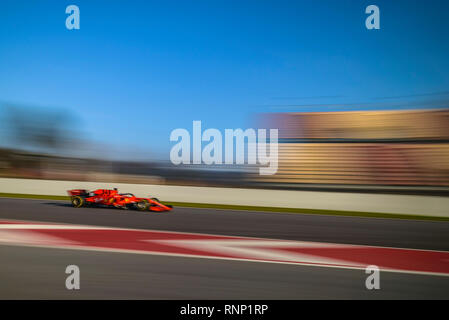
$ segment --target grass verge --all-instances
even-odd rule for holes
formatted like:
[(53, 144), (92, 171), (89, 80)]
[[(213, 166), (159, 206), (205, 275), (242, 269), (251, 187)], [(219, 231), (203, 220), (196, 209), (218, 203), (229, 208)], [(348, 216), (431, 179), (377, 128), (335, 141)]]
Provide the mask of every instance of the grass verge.
[[(377, 218), (409, 219), (418, 220), (449, 221), (449, 217), (441, 217), (418, 215), (370, 212), (347, 211), (316, 209), (295, 208), (273, 207), (254, 206), (236, 205), (214, 204), (179, 202), (164, 201), (164, 203), (180, 207), (205, 208), (231, 210), (258, 211), (269, 212), (291, 213), (308, 214), (323, 215), (346, 216)], [(69, 200), (71, 197), (66, 196), (41, 195), (8, 193), (0, 193), (0, 197), (12, 198), (33, 199), (62, 200)]]

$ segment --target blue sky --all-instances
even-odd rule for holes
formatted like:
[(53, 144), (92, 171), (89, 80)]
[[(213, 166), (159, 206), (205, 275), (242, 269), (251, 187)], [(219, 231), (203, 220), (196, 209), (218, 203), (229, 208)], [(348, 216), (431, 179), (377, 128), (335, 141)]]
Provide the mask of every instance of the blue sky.
[[(204, 128), (243, 128), (251, 126), (252, 115), (262, 112), (323, 111), (418, 107), (423, 100), (423, 107), (441, 107), (449, 98), (449, 24), (447, 20), (449, 1), (354, 1), (345, 0), (287, 1), (186, 1), (44, 1), (2, 1), (0, 5), (0, 102), (65, 110), (76, 117), (84, 134), (97, 142), (120, 144), (130, 142), (155, 157), (166, 158), (173, 143), (168, 142), (170, 133), (175, 128), (191, 128), (193, 120), (201, 120)], [(365, 25), (365, 7), (375, 3), (380, 9), (381, 30), (366, 30)], [(66, 5), (75, 4), (80, 8), (81, 30), (65, 29)]]

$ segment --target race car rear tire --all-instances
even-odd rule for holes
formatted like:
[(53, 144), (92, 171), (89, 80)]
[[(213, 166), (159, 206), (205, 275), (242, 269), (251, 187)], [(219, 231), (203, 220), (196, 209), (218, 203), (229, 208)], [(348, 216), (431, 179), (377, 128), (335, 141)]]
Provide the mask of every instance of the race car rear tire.
[(141, 200), (135, 204), (136, 209), (140, 211), (143, 211), (148, 210), (149, 204), (150, 203), (146, 200)]
[(85, 201), (84, 198), (83, 198), (79, 196), (73, 196), (71, 199), (71, 200), (73, 207), (78, 208), (82, 207), (85, 205)]

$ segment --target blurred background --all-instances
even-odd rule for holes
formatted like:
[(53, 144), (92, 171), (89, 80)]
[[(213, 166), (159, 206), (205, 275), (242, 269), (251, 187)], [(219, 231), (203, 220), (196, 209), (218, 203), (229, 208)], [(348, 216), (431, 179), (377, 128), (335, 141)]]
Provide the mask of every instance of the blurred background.
[[(152, 159), (142, 160), (117, 160), (107, 154), (116, 149), (123, 152), (118, 145), (103, 146), (79, 135), (69, 115), (35, 108), (31, 111), (23, 108), (10, 107), (6, 109), (8, 139), (14, 146), (0, 148), (0, 175), (7, 177), (158, 184), (305, 188), (310, 187), (338, 189), (352, 187), (369, 189), (374, 186), (388, 190), (388, 186), (419, 187), (411, 190), (432, 191), (445, 191), (449, 184), (449, 109), (390, 111), (365, 111), (259, 114), (254, 121), (262, 127), (279, 128), (279, 160), (277, 173), (269, 176), (261, 176), (249, 167), (241, 166), (172, 165), (169, 161)], [(91, 156), (79, 157), (78, 152), (85, 153), (91, 152)], [(99, 152), (102, 148), (107, 150), (104, 155)]]
[(273, 184), (288, 185), (308, 184), (337, 185), (430, 186), (449, 186), (449, 109), (431, 110), (418, 109), (410, 111), (363, 111), (316, 113), (282, 113), (263, 116), (273, 126), (281, 128), (280, 155), (280, 162), (278, 174), (268, 177), (260, 177), (260, 181)]
[[(263, 188), (318, 188), (376, 190), (395, 188), (427, 192), (445, 192), (449, 184), (449, 59), (449, 28), (444, 14), (449, 8), (446, 1), (434, 1), (431, 6), (422, 1), (377, 1), (381, 11), (381, 30), (366, 30), (365, 2), (352, 1), (288, 2), (246, 1), (235, 11), (234, 1), (200, 1), (174, 4), (136, 0), (131, 7), (117, 1), (106, 5), (95, 1), (77, 1), (80, 11), (80, 30), (69, 30), (65, 28), (66, 4), (49, 1), (3, 1), (0, 15), (0, 176), (7, 177), (93, 181), (218, 186), (239, 186)], [(193, 120), (201, 120), (204, 128), (278, 128), (280, 136), (278, 173), (272, 176), (258, 176), (250, 167), (234, 166), (171, 165), (169, 133), (176, 128), (191, 130)]]
[[(0, 298), (11, 299), (339, 299), (449, 299), (449, 0), (194, 0), (108, 0), (0, 0)], [(176, 143), (169, 140), (174, 129), (183, 128), (192, 133), (192, 121), (201, 121), (203, 131), (213, 127), (224, 135), (225, 129), (279, 129), (279, 160), (277, 174), (262, 176), (255, 165), (173, 165), (169, 153)], [(174, 210), (160, 213), (101, 208), (76, 208), (65, 198), (69, 189), (117, 188), (122, 192), (160, 199), (174, 205)], [(81, 291), (66, 290), (64, 269), (71, 264), (81, 267)], [(368, 290), (364, 267), (374, 265), (382, 268), (381, 290)], [(80, 29), (66, 29), (66, 7), (75, 4), (80, 11)], [(366, 29), (367, 6), (376, 5), (380, 10), (380, 29)], [(270, 263), (235, 261), (248, 258)]]

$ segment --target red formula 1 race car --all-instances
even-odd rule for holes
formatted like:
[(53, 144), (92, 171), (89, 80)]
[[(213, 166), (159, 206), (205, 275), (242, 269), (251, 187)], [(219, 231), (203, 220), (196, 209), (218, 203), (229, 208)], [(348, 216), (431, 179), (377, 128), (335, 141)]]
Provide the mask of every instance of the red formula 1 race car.
[(85, 206), (108, 206), (124, 209), (133, 209), (141, 211), (152, 211), (159, 212), (172, 210), (172, 206), (163, 204), (156, 198), (139, 198), (130, 193), (119, 193), (116, 188), (112, 190), (106, 189), (98, 189), (90, 192), (83, 189), (76, 189), (67, 191), (71, 198), (71, 202), (74, 207), (79, 208)]

